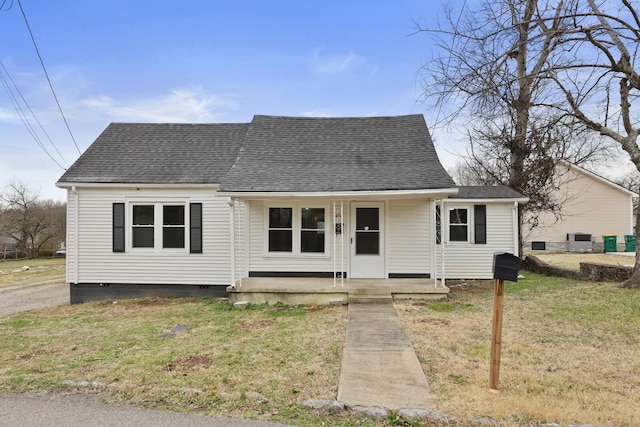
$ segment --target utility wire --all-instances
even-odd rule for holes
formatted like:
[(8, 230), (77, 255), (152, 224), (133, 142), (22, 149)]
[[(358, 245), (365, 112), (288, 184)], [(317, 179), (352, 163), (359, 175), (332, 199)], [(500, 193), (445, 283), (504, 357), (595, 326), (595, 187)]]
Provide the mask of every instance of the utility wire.
[(1, 4), (0, 5), (0, 11), (8, 11), (12, 8), (14, 3), (13, 0), (11, 0), (11, 1), (7, 7), (5, 9), (5, 5), (7, 2), (7, 0), (3, 0)]
[(25, 13), (21, 3), (21, 0), (17, 0), (17, 2), (23, 17), (28, 30), (37, 55), (39, 60), (56, 103), (59, 111), (65, 124), (69, 134), (79, 154), (82, 154), (75, 139), (71, 131), (70, 127), (61, 107), (57, 96), (55, 92), (42, 58), (40, 54), (39, 50)]
[[(50, 144), (58, 154), (63, 162), (68, 163), (53, 141), (46, 130), (41, 123), (11, 76), (4, 64), (0, 60), (0, 78), (2, 78), (6, 89), (14, 103), (14, 106), (18, 112), (18, 114), (24, 116), (23, 123), (28, 120), (20, 107), (20, 104), (14, 95), (8, 83), (10, 82), (13, 88), (21, 98), (22, 102), (27, 108), (45, 136), (48, 140)], [(35, 131), (30, 131), (40, 146), (44, 149), (39, 138), (35, 134), (34, 136)], [(25, 124), (26, 128), (33, 130), (32, 126)], [(6, 77), (2, 76), (3, 72)], [(45, 150), (50, 157), (49, 153)]]
[[(3, 84), (8, 95), (13, 104), (16, 111), (20, 119), (27, 130), (31, 135), (36, 142), (49, 158), (61, 168), (65, 169), (50, 153), (40, 139), (37, 133), (33, 128), (26, 115), (22, 109), (5, 76), (0, 68), (0, 80)], [(32, 110), (29, 108), (30, 112)]]

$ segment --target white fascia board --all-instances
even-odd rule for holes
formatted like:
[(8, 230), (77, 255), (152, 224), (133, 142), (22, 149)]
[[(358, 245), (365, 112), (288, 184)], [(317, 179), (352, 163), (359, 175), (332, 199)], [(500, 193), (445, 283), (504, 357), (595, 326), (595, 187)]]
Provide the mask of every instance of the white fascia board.
[(297, 197), (318, 197), (340, 199), (368, 198), (370, 199), (375, 198), (379, 199), (416, 197), (446, 197), (450, 195), (454, 195), (458, 193), (458, 188), (450, 188), (446, 189), (432, 189), (410, 190), (394, 190), (372, 191), (350, 191), (328, 192), (223, 192), (217, 192), (215, 196), (244, 199), (288, 198)]
[(522, 198), (472, 198), (466, 199), (460, 198), (444, 199), (444, 202), (448, 204), (455, 203), (514, 203), (512, 202), (521, 203), (525, 203), (529, 201), (529, 198), (524, 197)]
[(56, 184), (56, 187), (64, 189), (70, 189), (74, 187), (79, 188), (117, 188), (140, 189), (176, 188), (209, 188), (215, 191), (219, 188), (219, 184), (176, 183), (156, 184), (125, 183), (74, 183), (60, 182)]

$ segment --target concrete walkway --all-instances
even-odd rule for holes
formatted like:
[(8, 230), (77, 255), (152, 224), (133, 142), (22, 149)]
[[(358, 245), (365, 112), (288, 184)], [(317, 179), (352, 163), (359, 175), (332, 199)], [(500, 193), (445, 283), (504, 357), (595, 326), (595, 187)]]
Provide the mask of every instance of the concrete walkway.
[(393, 307), (390, 298), (364, 303), (350, 303), (348, 309), (348, 320), (345, 347), (343, 353), (337, 400), (348, 406), (371, 406), (384, 408), (389, 410), (412, 409), (435, 410), (431, 397), (429, 385), (413, 348), (403, 330), (399, 319)]

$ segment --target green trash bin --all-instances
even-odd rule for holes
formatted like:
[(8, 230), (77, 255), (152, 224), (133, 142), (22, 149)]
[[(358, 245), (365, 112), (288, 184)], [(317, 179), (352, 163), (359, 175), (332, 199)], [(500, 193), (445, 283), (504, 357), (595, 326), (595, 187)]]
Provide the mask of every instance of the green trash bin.
[(625, 252), (635, 252), (636, 248), (636, 239), (635, 235), (625, 235)]
[(603, 239), (604, 245), (604, 251), (605, 253), (610, 252), (617, 252), (617, 235), (613, 234), (602, 235)]

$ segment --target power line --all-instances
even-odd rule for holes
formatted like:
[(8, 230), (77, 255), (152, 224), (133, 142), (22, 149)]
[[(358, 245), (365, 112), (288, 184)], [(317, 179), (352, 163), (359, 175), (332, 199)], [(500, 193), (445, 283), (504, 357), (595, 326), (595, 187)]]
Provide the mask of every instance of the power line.
[(0, 5), (0, 11), (8, 11), (13, 7), (14, 1), (12, 0), (11, 1), (7, 7), (5, 9), (5, 6), (7, 2), (7, 0), (3, 0), (1, 4)]
[(82, 154), (75, 139), (71, 131), (70, 127), (61, 107), (57, 96), (55, 92), (42, 58), (37, 45), (26, 15), (22, 6), (21, 0), (17, 0), (18, 5), (23, 17), (28, 30), (37, 55), (39, 59), (40, 63), (45, 75), (51, 91), (63, 120), (70, 136), (79, 154)]
[[(7, 80), (5, 73), (13, 84), (13, 81), (2, 64), (0, 64), (5, 71), (4, 73), (0, 68), (0, 80), (3, 84), (8, 95), (15, 109), (18, 116), (27, 130), (31, 135), (38, 145), (53, 162), (61, 168), (65, 169), (51, 154), (47, 149), (32, 126), (27, 117)], [(27, 103), (27, 106), (35, 119), (35, 115)], [(16, 86), (16, 90), (22, 98), (22, 95)], [(42, 126), (36, 117), (36, 120), (42, 129)], [(46, 131), (45, 134), (53, 144)], [(54, 146), (62, 158), (60, 153), (54, 145)], [(26, 103), (23, 97), (23, 101)]]
[[(50, 144), (58, 154), (63, 162), (68, 163), (53, 141), (46, 130), (37, 117), (8, 71), (4, 64), (0, 60), (0, 77), (2, 79), (8, 94), (12, 100), (17, 111), (23, 122), (34, 138), (45, 152), (51, 157), (46, 149), (42, 145), (40, 140), (30, 124), (26, 116), (20, 107), (20, 104), (14, 95), (12, 90), (8, 83), (10, 82), (14, 90), (20, 97), (23, 103), (27, 108), (45, 136), (48, 140)], [(6, 78), (2, 76), (3, 71)], [(59, 163), (54, 160), (54, 162)]]

